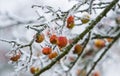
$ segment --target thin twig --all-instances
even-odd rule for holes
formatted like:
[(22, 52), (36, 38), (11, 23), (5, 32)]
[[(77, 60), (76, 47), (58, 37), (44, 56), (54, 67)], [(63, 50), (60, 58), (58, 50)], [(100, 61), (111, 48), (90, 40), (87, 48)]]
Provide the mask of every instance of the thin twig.
[(100, 39), (109, 38), (114, 39), (116, 37), (112, 36), (97, 36), (90, 38), (93, 39)]
[(0, 39), (0, 41), (12, 44), (13, 42), (13, 46), (17, 45), (18, 46), (22, 45), (20, 44), (15, 41), (11, 41)]
[(92, 5), (97, 5), (101, 6), (102, 5), (106, 5), (107, 3), (107, 5), (111, 3), (109, 2), (98, 2), (100, 3), (95, 3)]
[(91, 0), (89, 6), (89, 12), (91, 15), (92, 11), (92, 8), (94, 0)]

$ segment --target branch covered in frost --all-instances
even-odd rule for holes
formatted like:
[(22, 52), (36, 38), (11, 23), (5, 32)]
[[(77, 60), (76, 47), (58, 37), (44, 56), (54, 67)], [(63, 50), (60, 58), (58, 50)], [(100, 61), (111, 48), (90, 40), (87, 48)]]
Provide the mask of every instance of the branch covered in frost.
[(13, 46), (17, 45), (18, 46), (22, 45), (20, 44), (15, 41), (11, 41), (0, 39), (0, 41), (5, 42), (11, 44), (13, 44)]
[(99, 63), (101, 59), (102, 59), (112, 46), (120, 37), (120, 32), (108, 46), (100, 56), (94, 63), (92, 67), (87, 74), (87, 76), (89, 76), (92, 71), (93, 69), (94, 71), (94, 69), (98, 63), (98, 61)]
[(93, 29), (96, 24), (105, 16), (106, 16), (106, 15), (110, 10), (119, 0), (114, 0), (103, 10), (102, 14), (101, 12), (100, 14), (96, 19), (92, 21), (86, 29), (87, 30), (85, 30), (78, 36), (74, 39), (73, 43), (67, 46), (63, 52), (64, 53), (62, 53), (56, 58), (54, 59), (56, 60), (54, 60), (49, 64), (43, 68), (37, 73), (33, 76), (38, 76), (42, 73), (49, 69), (58, 61), (67, 54), (68, 54), (70, 50), (73, 46), (75, 44), (81, 39), (83, 39), (84, 36), (92, 29)]
[(34, 41), (34, 39), (33, 39), (27, 44), (21, 45), (23, 44), (18, 43), (15, 41), (9, 41), (0, 39), (0, 41), (10, 43), (8, 44), (13, 44), (13, 47), (17, 46), (16, 47), (14, 50), (11, 51), (16, 51), (23, 48), (28, 47), (29, 47), (30, 51), (30, 57), (28, 62), (30, 62), (32, 55), (32, 45)]
[(81, 56), (83, 54), (84, 50), (86, 47), (90, 39), (91, 31), (88, 36), (85, 40), (85, 43), (80, 54), (78, 54), (78, 56), (74, 62), (72, 64), (68, 71), (70, 71), (74, 66)]

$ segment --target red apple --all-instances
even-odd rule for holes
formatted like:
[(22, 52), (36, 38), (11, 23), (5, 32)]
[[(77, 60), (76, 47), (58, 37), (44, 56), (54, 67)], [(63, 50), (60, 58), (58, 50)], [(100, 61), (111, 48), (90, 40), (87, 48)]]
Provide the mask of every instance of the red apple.
[(50, 37), (50, 41), (52, 44), (56, 44), (57, 42), (57, 36), (55, 35), (51, 35)]
[(34, 74), (40, 71), (40, 68), (38, 67), (31, 67), (30, 70), (31, 73)]
[(45, 47), (42, 49), (42, 53), (45, 55), (47, 55), (51, 53), (52, 51), (53, 50), (49, 47)]
[(100, 76), (100, 73), (97, 71), (96, 71), (92, 73), (92, 76)]
[(72, 15), (68, 17), (67, 20), (67, 28), (71, 29), (75, 26), (74, 19), (74, 15), (73, 17)]
[(10, 58), (10, 60), (15, 62), (19, 60), (21, 56), (21, 53), (18, 53), (14, 55)]
[(53, 58), (57, 57), (58, 53), (56, 52), (52, 52), (54, 53), (51, 53), (48, 55), (49, 59), (53, 59)]
[(66, 46), (68, 42), (66, 37), (64, 36), (59, 36), (57, 41), (57, 45), (61, 48), (65, 47)]

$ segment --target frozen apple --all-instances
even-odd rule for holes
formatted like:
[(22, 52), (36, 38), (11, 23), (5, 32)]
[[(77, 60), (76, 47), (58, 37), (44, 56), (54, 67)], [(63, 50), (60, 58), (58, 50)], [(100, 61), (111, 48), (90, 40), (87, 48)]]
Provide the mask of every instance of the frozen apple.
[(41, 43), (44, 39), (44, 37), (45, 39), (44, 34), (38, 34), (38, 32), (35, 36), (35, 40), (37, 43)]
[(21, 56), (21, 53), (16, 53), (16, 54), (10, 57), (10, 60), (15, 62), (19, 60)]
[(57, 43), (57, 36), (55, 35), (51, 35), (50, 38), (50, 43), (55, 44)]
[(49, 47), (45, 47), (42, 49), (42, 53), (45, 55), (47, 55), (51, 53), (52, 51), (53, 50)]
[(53, 52), (48, 55), (49, 59), (52, 59), (58, 56), (58, 53), (57, 52)]
[(105, 47), (105, 41), (101, 39), (96, 39), (94, 42), (94, 43), (97, 48), (101, 48)]
[(57, 41), (57, 45), (61, 48), (65, 47), (66, 46), (68, 42), (66, 37), (64, 36), (59, 36)]
[(106, 39), (108, 42), (112, 42), (114, 40), (111, 38), (107, 38)]
[(76, 72), (76, 75), (79, 76), (86, 76), (86, 71), (82, 69), (78, 69)]
[(101, 76), (99, 72), (97, 71), (96, 71), (92, 73), (92, 76)]
[(90, 19), (90, 17), (89, 13), (85, 12), (82, 13), (81, 21), (83, 24), (88, 23)]
[(78, 54), (80, 54), (81, 53), (83, 48), (82, 45), (78, 44), (76, 44), (74, 48), (73, 53)]
[(40, 68), (38, 67), (30, 67), (30, 71), (33, 75), (34, 74), (40, 71)]
[(71, 29), (75, 26), (74, 19), (74, 15), (73, 17), (72, 15), (68, 17), (67, 20), (67, 28)]

